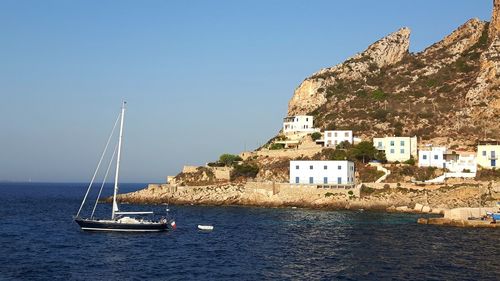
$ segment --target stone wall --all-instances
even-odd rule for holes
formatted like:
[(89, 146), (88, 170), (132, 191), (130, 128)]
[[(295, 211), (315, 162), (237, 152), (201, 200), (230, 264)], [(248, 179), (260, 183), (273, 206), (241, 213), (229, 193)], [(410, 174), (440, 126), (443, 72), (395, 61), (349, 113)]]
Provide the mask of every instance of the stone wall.
[(486, 212), (498, 212), (498, 207), (486, 207), (482, 208), (456, 208), (444, 211), (444, 218), (456, 220), (467, 220), (471, 217), (478, 218), (486, 214)]
[(198, 168), (198, 166), (191, 166), (185, 165), (183, 168), (182, 173), (196, 173)]
[(216, 179), (219, 180), (230, 180), (230, 177), (232, 168), (226, 167), (210, 167), (210, 168), (213, 172)]
[(356, 187), (345, 187), (319, 188), (315, 185), (299, 185), (286, 183), (268, 182), (247, 182), (245, 186), (246, 192), (258, 192), (273, 195), (279, 194), (281, 196), (291, 196), (295, 197), (300, 196), (308, 197), (312, 195), (316, 196), (317, 195), (323, 197), (326, 193), (337, 194), (343, 194), (350, 195), (348, 191), (352, 191), (353, 195), (358, 196), (360, 195), (360, 189)]

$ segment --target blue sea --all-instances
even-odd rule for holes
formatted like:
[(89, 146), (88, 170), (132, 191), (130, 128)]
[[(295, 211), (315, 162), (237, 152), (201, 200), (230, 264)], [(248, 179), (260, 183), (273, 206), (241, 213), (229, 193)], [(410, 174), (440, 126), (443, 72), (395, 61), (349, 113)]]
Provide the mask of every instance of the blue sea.
[[(176, 230), (168, 233), (83, 233), (72, 220), (84, 195), (87, 184), (1, 183), (0, 191), (0, 280), (391, 280), (500, 280), (500, 231), (493, 229), (465, 229), (416, 225), (418, 215), (360, 211), (329, 211), (287, 208), (283, 209), (237, 207), (169, 206), (178, 226)], [(141, 206), (121, 205), (124, 210), (152, 210), (163, 212), (166, 206)], [(215, 230), (209, 233), (197, 231), (197, 224), (212, 224)], [(142, 188), (145, 184), (123, 184), (121, 190), (126, 192)], [(100, 216), (109, 216), (109, 204), (100, 204), (98, 208)]]

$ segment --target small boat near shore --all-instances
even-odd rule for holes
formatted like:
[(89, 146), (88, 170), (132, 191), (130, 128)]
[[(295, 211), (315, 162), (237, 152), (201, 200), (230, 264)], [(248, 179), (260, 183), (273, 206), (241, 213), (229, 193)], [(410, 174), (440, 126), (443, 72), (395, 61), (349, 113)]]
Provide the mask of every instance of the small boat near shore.
[[(127, 211), (120, 211), (116, 198), (119, 190), (119, 181), (120, 161), (124, 121), (125, 107), (126, 102), (123, 102), (120, 113), (116, 121), (105, 147), (91, 181), (78, 211), (74, 218), (75, 221), (83, 231), (105, 231), (128, 232), (157, 232), (166, 231), (170, 228), (175, 230), (176, 226), (174, 219), (168, 219), (168, 208), (166, 216), (159, 218), (154, 218), (154, 213), (149, 211), (137, 211), (133, 212)], [(118, 141), (110, 160), (94, 206), (90, 217), (86, 218), (80, 216), (103, 159), (107, 151), (110, 141), (113, 135), (119, 119), (120, 125)], [(95, 211), (114, 158), (116, 154), (116, 164), (111, 219), (100, 219), (94, 218)], [(153, 216), (153, 218), (148, 219), (146, 216)]]
[(198, 229), (204, 231), (211, 231), (215, 228), (211, 225), (198, 225)]

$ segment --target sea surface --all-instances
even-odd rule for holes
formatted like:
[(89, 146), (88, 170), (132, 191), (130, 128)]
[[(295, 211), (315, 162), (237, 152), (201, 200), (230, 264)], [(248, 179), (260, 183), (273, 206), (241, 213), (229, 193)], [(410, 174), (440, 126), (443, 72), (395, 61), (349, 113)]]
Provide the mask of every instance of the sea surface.
[[(121, 233), (83, 233), (71, 218), (77, 211), (86, 189), (86, 184), (13, 183), (0, 183), (0, 280), (392, 280), (500, 280), (500, 232), (496, 229), (465, 229), (417, 225), (418, 215), (359, 211), (328, 211), (288, 208), (282, 209), (235, 207), (169, 206), (178, 226), (175, 231), (164, 233), (131, 234)], [(142, 206), (122, 205), (123, 210), (153, 210), (164, 213), (166, 206)], [(107, 204), (98, 204), (99, 216), (109, 217), (111, 207)], [(212, 224), (215, 230), (209, 233), (197, 231), (197, 224)], [(144, 184), (122, 184), (121, 191), (131, 191), (144, 187)], [(88, 196), (94, 201), (95, 192)], [(106, 185), (107, 195), (112, 188)]]

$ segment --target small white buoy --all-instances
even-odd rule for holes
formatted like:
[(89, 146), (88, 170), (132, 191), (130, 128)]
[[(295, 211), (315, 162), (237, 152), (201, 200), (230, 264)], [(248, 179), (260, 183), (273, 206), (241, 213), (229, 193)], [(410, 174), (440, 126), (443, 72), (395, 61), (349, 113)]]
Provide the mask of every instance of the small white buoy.
[(200, 230), (207, 231), (212, 231), (214, 227), (210, 225), (198, 225), (198, 229)]

